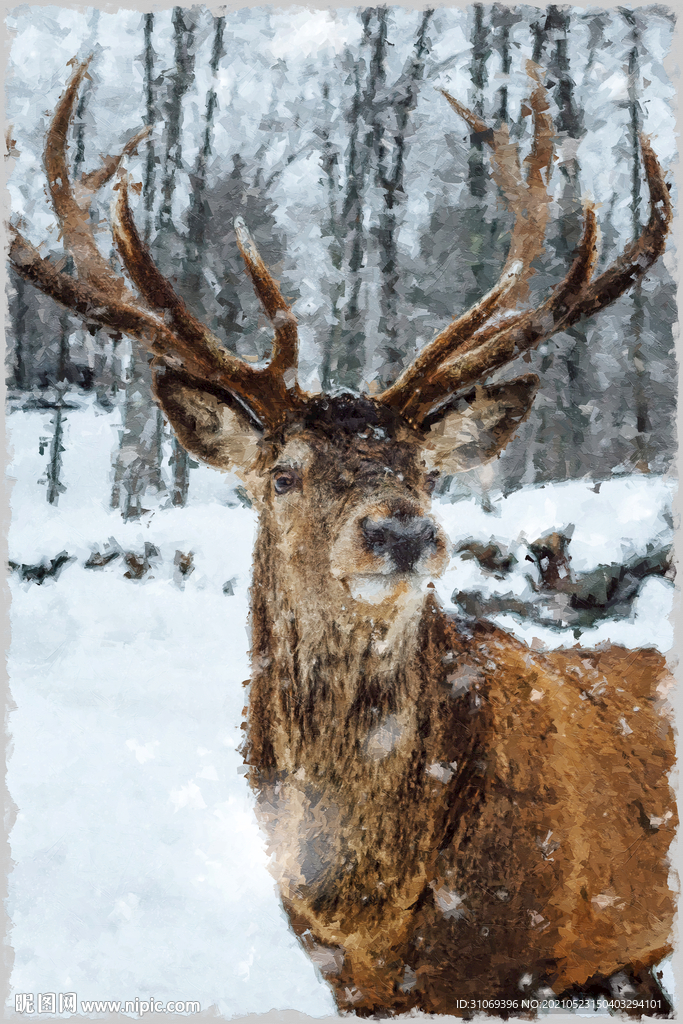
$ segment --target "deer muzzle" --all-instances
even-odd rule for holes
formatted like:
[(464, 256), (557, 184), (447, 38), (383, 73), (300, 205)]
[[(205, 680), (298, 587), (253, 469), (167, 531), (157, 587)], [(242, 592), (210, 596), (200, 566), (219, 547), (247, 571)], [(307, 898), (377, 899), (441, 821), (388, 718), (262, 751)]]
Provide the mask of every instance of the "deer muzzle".
[(424, 516), (413, 516), (401, 514), (375, 520), (369, 517), (364, 518), (360, 524), (363, 540), (369, 552), (379, 557), (386, 556), (396, 572), (407, 573), (414, 572), (422, 559), (437, 552), (437, 528), (433, 520)]
[(421, 586), (428, 578), (440, 576), (449, 562), (450, 546), (445, 533), (428, 510), (411, 501), (390, 499), (370, 501), (356, 509), (343, 525), (331, 551), (331, 571), (333, 576), (346, 581), (352, 590), (372, 584), (378, 592), (374, 600), (389, 598), (397, 587), (406, 594)]

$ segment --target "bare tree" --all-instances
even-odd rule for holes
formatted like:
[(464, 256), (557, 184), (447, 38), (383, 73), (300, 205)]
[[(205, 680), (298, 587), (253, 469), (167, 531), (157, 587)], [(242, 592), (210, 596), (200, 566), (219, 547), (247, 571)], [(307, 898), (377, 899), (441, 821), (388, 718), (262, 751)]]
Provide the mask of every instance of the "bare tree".
[[(533, 466), (533, 480), (566, 479), (581, 475), (588, 449), (590, 430), (590, 397), (592, 389), (590, 354), (583, 325), (577, 324), (556, 339), (541, 356), (539, 364), (546, 380), (547, 401), (535, 411), (527, 449), (527, 466)], [(582, 113), (575, 97), (575, 88), (571, 72), (569, 50), (571, 19), (568, 9), (550, 5), (543, 18), (532, 24), (534, 43), (533, 60), (545, 68), (557, 111), (555, 122), (560, 149), (558, 165), (561, 187), (557, 201), (561, 213), (549, 232), (547, 273), (570, 258), (580, 239), (582, 216), (580, 170), (577, 154), (578, 143), (584, 133)], [(532, 482), (528, 472), (525, 480)]]
[(381, 283), (380, 302), (381, 316), (379, 330), (386, 340), (382, 347), (383, 357), (378, 373), (379, 384), (383, 386), (399, 372), (405, 360), (408, 340), (405, 325), (400, 318), (400, 311), (404, 304), (398, 289), (401, 274), (396, 236), (399, 224), (400, 209), (405, 199), (404, 184), (404, 169), (408, 143), (407, 132), (410, 114), (416, 107), (419, 85), (424, 73), (425, 59), (428, 50), (427, 31), (434, 10), (427, 9), (420, 18), (412, 54), (386, 102), (385, 109), (393, 118), (393, 125), (385, 127), (384, 132), (391, 137), (386, 143), (381, 132), (381, 121), (376, 143), (377, 166), (375, 179), (382, 192), (383, 206), (378, 215), (377, 239), (380, 263)]
[[(187, 293), (191, 293), (200, 312), (205, 313), (201, 299), (203, 288), (202, 266), (206, 263), (206, 228), (210, 210), (205, 199), (207, 166), (211, 153), (211, 146), (217, 98), (215, 87), (215, 80), (223, 50), (224, 16), (214, 17), (214, 35), (210, 65), (212, 80), (207, 92), (204, 120), (204, 132), (194, 171), (190, 178), (191, 187), (188, 214), (188, 233), (186, 238), (182, 282)], [(171, 498), (173, 506), (185, 506), (188, 497), (191, 462), (188, 452), (173, 438), (173, 481)]]
[(515, 10), (497, 3), (492, 6), (491, 16), (493, 35), (493, 46), (500, 55), (501, 73), (504, 77), (501, 85), (498, 90), (498, 102), (497, 117), (506, 124), (509, 120), (507, 77), (510, 73), (512, 65), (512, 58), (510, 36), (510, 29), (521, 20), (521, 15)]
[[(637, 283), (628, 300), (633, 309), (629, 318), (629, 339), (627, 356), (632, 384), (636, 432), (632, 442), (633, 448), (630, 460), (636, 469), (644, 473), (648, 472), (652, 454), (649, 432), (651, 427), (648, 408), (649, 375), (647, 368), (647, 357), (643, 343), (645, 313), (641, 282)], [(620, 13), (630, 28), (630, 47), (628, 55), (628, 126), (631, 162), (631, 203), (632, 229), (635, 235), (640, 231), (641, 186), (640, 182), (641, 168), (639, 146), (639, 137), (643, 126), (638, 95), (641, 37), (637, 13), (625, 8), (620, 8)]]
[[(163, 418), (161, 412), (151, 398), (151, 380), (150, 358), (146, 353), (132, 347), (125, 377), (121, 437), (114, 467), (111, 507), (121, 509), (124, 519), (138, 518), (144, 511), (146, 494), (160, 495), (166, 488), (161, 471)], [(144, 123), (150, 129), (156, 122), (153, 34), (154, 14), (145, 14), (144, 19), (144, 49), (143, 53), (145, 112)], [(145, 212), (144, 236), (148, 245), (151, 239), (155, 193), (155, 172), (156, 154), (155, 145), (150, 133), (147, 138), (143, 190), (143, 201)]]
[(322, 142), (321, 165), (326, 184), (328, 205), (328, 216), (322, 226), (323, 237), (329, 237), (329, 252), (335, 278), (328, 286), (331, 308), (331, 325), (325, 336), (322, 348), (320, 377), (323, 389), (329, 391), (332, 385), (332, 377), (331, 373), (333, 354), (340, 350), (342, 331), (342, 314), (340, 304), (344, 295), (345, 285), (343, 276), (344, 238), (343, 225), (339, 215), (339, 205), (340, 191), (339, 172), (341, 157), (337, 146), (333, 143), (329, 125), (332, 105), (329, 96), (329, 84), (325, 82), (322, 89), (323, 101), (323, 125), (320, 130)]
[[(370, 95), (367, 88), (363, 93), (360, 81), (366, 62), (360, 57), (353, 60), (350, 70), (354, 91), (353, 99), (347, 116), (350, 127), (346, 166), (346, 186), (342, 210), (343, 231), (345, 242), (346, 285), (340, 346), (335, 356), (331, 371), (339, 387), (358, 387), (365, 359), (365, 337), (360, 304), (362, 277), (366, 248), (364, 221), (364, 190), (369, 161), (368, 143), (363, 131), (364, 115)], [(369, 23), (369, 11), (364, 13), (364, 43), (370, 40)]]
[(29, 307), (26, 298), (26, 290), (24, 280), (10, 269), (9, 276), (9, 300), (8, 307), (10, 322), (11, 337), (13, 344), (7, 353), (11, 362), (11, 375), (8, 382), (20, 392), (28, 388), (30, 371), (28, 366), (29, 358), (28, 346), (27, 317)]

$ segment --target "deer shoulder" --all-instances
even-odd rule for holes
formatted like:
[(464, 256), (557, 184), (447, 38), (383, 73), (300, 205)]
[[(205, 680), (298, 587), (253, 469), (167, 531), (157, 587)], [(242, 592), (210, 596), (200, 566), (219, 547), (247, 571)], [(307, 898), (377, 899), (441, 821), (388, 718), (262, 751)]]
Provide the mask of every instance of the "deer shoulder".
[[(467, 961), (465, 990), (471, 995), (491, 988), (489, 969), (492, 944), (503, 951), (511, 972), (500, 972), (501, 989), (514, 988), (511, 967), (525, 957), (537, 982), (544, 977), (558, 993), (586, 981), (586, 958), (607, 965), (604, 973), (616, 972), (625, 959), (641, 960), (643, 915), (647, 916), (650, 958), (662, 957), (668, 948), (667, 850), (677, 819), (668, 777), (674, 761), (674, 744), (667, 695), (672, 680), (663, 657), (652, 650), (631, 651), (611, 645), (594, 651), (535, 652), (490, 624), (476, 623), (464, 648), (452, 619), (437, 616), (437, 641), (429, 647), (430, 674), (437, 679), (440, 650), (447, 646), (450, 672), (440, 684), (450, 691), (450, 701), (439, 701), (441, 766), (454, 768), (452, 810), (443, 824), (436, 877), (429, 883), (433, 895), (420, 912), (437, 929), (440, 916), (457, 920), (459, 941), (450, 953)], [(656, 878), (660, 881), (647, 907), (636, 894)], [(465, 760), (456, 766), (450, 759), (463, 751), (463, 730), (469, 731)]]

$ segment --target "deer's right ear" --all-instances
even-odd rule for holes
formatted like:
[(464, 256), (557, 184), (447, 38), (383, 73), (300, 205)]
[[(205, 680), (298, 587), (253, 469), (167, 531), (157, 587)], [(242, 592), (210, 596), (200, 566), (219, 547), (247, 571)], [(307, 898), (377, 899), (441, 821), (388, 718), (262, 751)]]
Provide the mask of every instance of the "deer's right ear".
[(245, 470), (253, 463), (258, 451), (258, 443), (263, 433), (253, 415), (228, 392), (221, 388), (214, 388), (205, 381), (199, 381), (179, 370), (164, 367), (154, 370), (154, 392), (180, 443), (191, 455), (219, 469), (236, 471)]
[(500, 453), (530, 411), (539, 383), (538, 377), (532, 373), (498, 384), (476, 387), (466, 394), (455, 397), (426, 419), (423, 424), (428, 430), (425, 446), (426, 461), (430, 467), (448, 474), (470, 469), (485, 463)]

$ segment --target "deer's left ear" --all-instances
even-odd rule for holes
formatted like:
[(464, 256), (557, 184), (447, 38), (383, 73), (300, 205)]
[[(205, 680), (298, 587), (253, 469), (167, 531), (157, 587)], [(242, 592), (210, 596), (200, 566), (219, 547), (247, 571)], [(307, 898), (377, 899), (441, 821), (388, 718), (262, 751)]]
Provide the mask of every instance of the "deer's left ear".
[(529, 412), (539, 384), (539, 378), (532, 373), (504, 383), (475, 387), (472, 391), (451, 400), (426, 419), (423, 425), (428, 431), (424, 444), (425, 459), (431, 468), (450, 474), (473, 468), (484, 463), (500, 453)]

